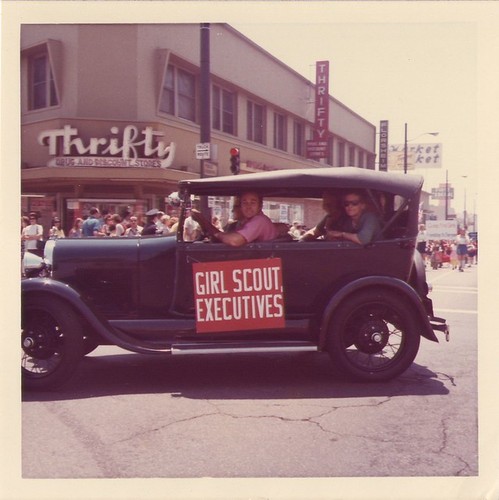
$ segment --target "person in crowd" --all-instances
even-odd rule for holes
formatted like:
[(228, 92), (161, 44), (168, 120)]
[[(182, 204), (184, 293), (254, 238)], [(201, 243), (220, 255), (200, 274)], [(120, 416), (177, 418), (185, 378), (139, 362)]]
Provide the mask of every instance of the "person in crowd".
[(143, 230), (143, 226), (138, 225), (138, 218), (133, 215), (129, 217), (130, 226), (125, 232), (125, 236), (128, 237), (140, 237)]
[(25, 240), (23, 237), (23, 232), (25, 228), (29, 225), (29, 217), (25, 216), (21, 216), (21, 269), (21, 275), (24, 276), (24, 264), (25, 244)]
[(367, 206), (364, 195), (361, 191), (352, 190), (344, 194), (342, 201), (346, 216), (341, 223), (341, 230), (331, 230), (326, 232), (326, 239), (341, 239), (362, 245), (370, 243), (380, 234), (381, 227), (379, 219), (373, 212), (366, 210)]
[(170, 233), (176, 233), (178, 228), (179, 219), (175, 216), (171, 216), (168, 224)]
[(102, 221), (101, 228), (102, 233), (106, 236), (110, 236), (110, 235), (114, 228), (113, 226), (114, 226), (112, 219), (112, 215), (108, 213), (104, 215), (103, 214), (101, 221)]
[(121, 223), (126, 231), (130, 226), (130, 218), (132, 214), (131, 211), (131, 207), (128, 206), (120, 212), (121, 220), (122, 218)]
[(468, 258), (468, 265), (469, 267), (475, 264), (476, 253), (476, 246), (474, 241), (470, 241), (470, 245), (469, 243), (467, 250)]
[(289, 229), (289, 233), (293, 239), (294, 240), (298, 240), (305, 232), (302, 230), (303, 226), (298, 220), (294, 220), (292, 225)]
[(450, 256), (449, 254), (450, 260), (450, 265), (453, 270), (457, 269), (458, 267), (459, 262), (457, 254), (457, 248), (455, 244), (456, 243), (451, 243), (450, 246)]
[(170, 234), (170, 227), (169, 223), (170, 219), (170, 216), (166, 214), (163, 214), (161, 217), (161, 221), (162, 229), (160, 234), (165, 235)]
[(299, 239), (301, 241), (310, 241), (318, 239), (318, 238), (325, 239), (329, 231), (338, 230), (340, 229), (340, 221), (344, 215), (340, 205), (338, 196), (329, 191), (325, 191), (323, 194), (322, 206), (326, 214), (315, 227), (302, 234)]
[(269, 217), (263, 213), (263, 198), (256, 192), (249, 191), (244, 193), (240, 196), (241, 206), (241, 211), (245, 221), (243, 226), (235, 231), (225, 232), (216, 228), (205, 219), (200, 212), (192, 209), (192, 216), (201, 226), (204, 232), (209, 235), (214, 239), (222, 242), (227, 245), (236, 247), (243, 246), (254, 241), (266, 241), (275, 239), (278, 235), (278, 231)]
[(125, 228), (122, 223), (122, 219), (121, 219), (120, 215), (115, 213), (111, 217), (111, 223), (110, 227), (109, 236), (114, 237), (119, 237), (124, 236), (125, 232)]
[(430, 262), (432, 269), (436, 270), (442, 267), (442, 262), (443, 250), (439, 241), (433, 241), (430, 246)]
[(236, 231), (241, 228), (244, 224), (244, 217), (241, 210), (241, 203), (240, 198), (236, 196), (233, 200), (232, 211), (232, 217), (228, 222), (223, 228), (224, 232)]
[(427, 241), (426, 228), (424, 224), (420, 224), (418, 233), (417, 238), (417, 242), (416, 247), (422, 256), (426, 264), (427, 252), (426, 248), (427, 246)]
[(157, 227), (156, 223), (158, 218), (159, 210), (155, 208), (153, 208), (146, 213), (146, 223), (141, 233), (142, 236), (153, 235), (157, 235)]
[(52, 221), (52, 226), (49, 232), (49, 237), (50, 239), (54, 239), (65, 238), (65, 233), (61, 226), (61, 221), (58, 217), (54, 217)]
[(85, 237), (101, 237), (105, 236), (105, 232), (102, 229), (102, 222), (100, 216), (100, 210), (96, 207), (92, 207), (89, 212), (89, 217), (84, 220), (82, 227), (82, 235)]
[(213, 216), (212, 219), (212, 225), (221, 231), (222, 231), (222, 226), (219, 217), (215, 216)]
[(25, 250), (40, 256), (44, 255), (43, 254), (43, 249), (39, 247), (43, 241), (43, 228), (41, 224), (38, 224), (38, 217), (35, 212), (31, 212), (29, 215), (28, 225), (23, 229), (22, 234), (22, 238), (25, 242)]
[(163, 234), (164, 228), (163, 218), (165, 215), (166, 214), (162, 211), (158, 210), (156, 225), (157, 229), (156, 234)]
[(199, 223), (195, 220), (192, 215), (192, 211), (187, 210), (186, 214), (187, 216), (184, 221), (183, 236), (183, 241), (195, 241), (199, 240), (202, 234), (201, 227)]
[(81, 238), (82, 236), (82, 231), (83, 219), (81, 218), (76, 218), (73, 225), (68, 234), (69, 239), (70, 238)]
[(457, 252), (459, 264), (459, 271), (463, 273), (464, 269), (468, 251), (468, 247), (470, 240), (466, 233), (465, 228), (459, 230), (457, 237), (456, 235), (455, 243), (457, 247)]

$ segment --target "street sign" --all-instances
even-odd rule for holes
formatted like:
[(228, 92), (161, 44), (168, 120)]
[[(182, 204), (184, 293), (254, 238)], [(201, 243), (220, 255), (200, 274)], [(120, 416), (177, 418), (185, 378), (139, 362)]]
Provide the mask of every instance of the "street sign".
[(454, 199), (454, 188), (450, 187), (449, 186), (446, 190), (445, 186), (439, 186), (441, 187), (431, 189), (431, 198), (434, 199), (441, 200), (450, 199)]
[(207, 160), (211, 158), (211, 147), (210, 143), (200, 143), (196, 144), (196, 159), (199, 160)]
[(445, 220), (438, 220), (436, 221), (426, 221), (426, 235), (429, 240), (452, 240), (456, 237), (457, 231), (457, 221)]

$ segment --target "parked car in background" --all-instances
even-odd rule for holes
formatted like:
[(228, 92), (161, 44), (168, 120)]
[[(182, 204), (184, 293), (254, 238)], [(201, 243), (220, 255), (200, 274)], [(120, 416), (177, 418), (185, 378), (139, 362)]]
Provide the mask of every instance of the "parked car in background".
[[(418, 351), (421, 337), (437, 343), (436, 331), (450, 334), (445, 320), (434, 316), (422, 258), (415, 248), (418, 229), (418, 212), (422, 181), (421, 177), (345, 167), (290, 170), (180, 181), (181, 213), (177, 235), (134, 238), (88, 238), (55, 240), (50, 246), (49, 277), (25, 279), (22, 283), (22, 371), (24, 387), (28, 389), (53, 389), (66, 382), (75, 371), (80, 360), (99, 345), (115, 345), (133, 352), (163, 356), (192, 354), (307, 351), (328, 352), (335, 370), (353, 379), (361, 381), (385, 381), (400, 375), (413, 363)], [(284, 204), (306, 199), (320, 203), (325, 190), (341, 195), (352, 188), (362, 191), (381, 222), (382, 230), (374, 241), (361, 245), (348, 241), (319, 239), (305, 242), (284, 238), (232, 247), (205, 237), (193, 242), (182, 240), (184, 221), (193, 201), (209, 196), (229, 202), (242, 192), (250, 190)]]

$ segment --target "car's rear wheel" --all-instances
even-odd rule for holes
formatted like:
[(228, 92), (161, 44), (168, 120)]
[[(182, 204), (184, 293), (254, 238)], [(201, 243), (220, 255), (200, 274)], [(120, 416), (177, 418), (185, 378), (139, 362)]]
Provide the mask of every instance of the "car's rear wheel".
[(408, 305), (402, 297), (390, 291), (370, 289), (355, 293), (341, 304), (333, 316), (328, 333), (327, 348), (335, 368), (343, 374), (360, 381), (382, 381), (391, 379), (403, 373), (413, 363), (419, 348), (420, 336)]
[(84, 353), (84, 341), (80, 322), (72, 308), (60, 300), (48, 297), (32, 297), (25, 300), (22, 305), (22, 360), (21, 365), (23, 387), (27, 389), (49, 390), (59, 387), (69, 379), (75, 370)]

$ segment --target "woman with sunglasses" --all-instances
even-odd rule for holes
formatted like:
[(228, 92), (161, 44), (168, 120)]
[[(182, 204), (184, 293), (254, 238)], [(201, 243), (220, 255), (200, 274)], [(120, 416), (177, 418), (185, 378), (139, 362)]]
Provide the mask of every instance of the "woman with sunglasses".
[(346, 217), (343, 222), (341, 231), (328, 231), (327, 235), (327, 239), (343, 239), (357, 244), (364, 245), (370, 243), (379, 233), (381, 228), (379, 219), (374, 213), (367, 210), (367, 205), (363, 193), (359, 191), (350, 191), (344, 194), (342, 202)]

